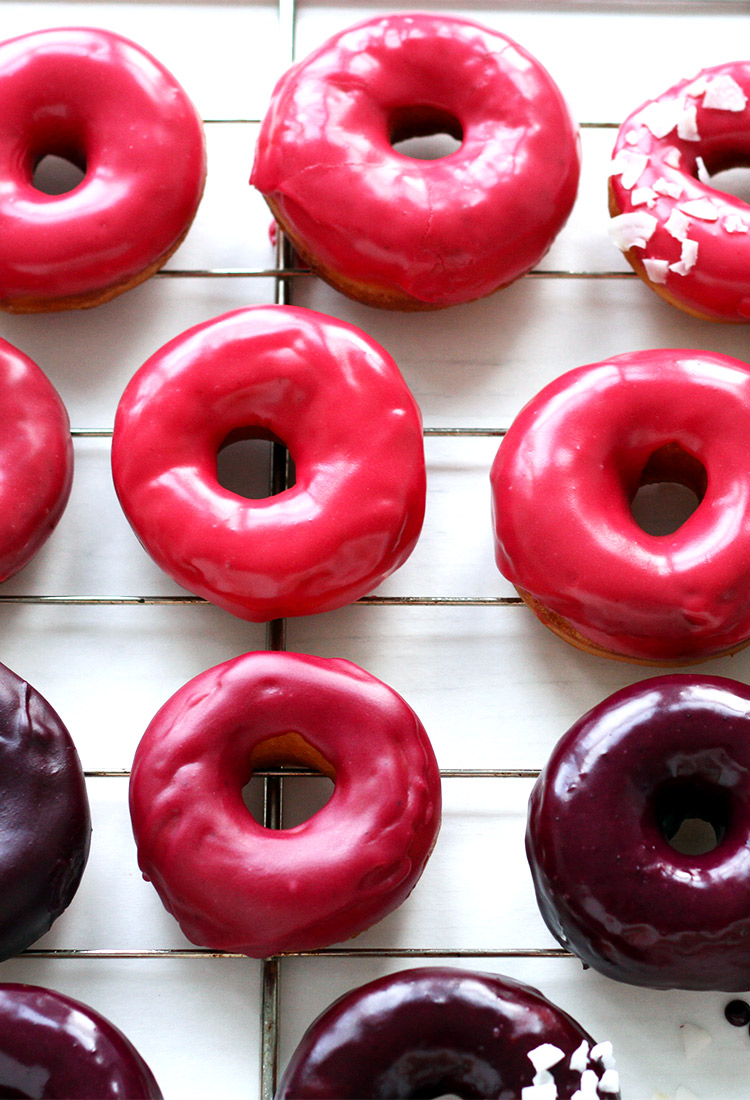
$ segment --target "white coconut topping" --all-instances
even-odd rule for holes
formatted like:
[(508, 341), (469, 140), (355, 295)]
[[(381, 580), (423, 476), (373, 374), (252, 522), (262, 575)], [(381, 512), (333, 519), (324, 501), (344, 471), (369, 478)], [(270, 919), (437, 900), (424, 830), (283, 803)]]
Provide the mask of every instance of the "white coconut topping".
[(632, 189), (638, 181), (648, 164), (648, 156), (629, 149), (620, 149), (612, 160), (610, 170), (610, 176), (620, 176), (622, 186), (628, 190)]
[(684, 111), (684, 103), (674, 99), (669, 99), (658, 101), (654, 101), (646, 105), (634, 121), (641, 123), (657, 138), (662, 138), (666, 136), (677, 126)]
[(712, 1040), (712, 1036), (703, 1028), (691, 1023), (680, 1024), (681, 1035), (684, 1047), (686, 1058), (690, 1061), (698, 1057), (703, 1050), (711, 1044)]
[(626, 132), (624, 139), (627, 144), (632, 146), (637, 144), (639, 140), (639, 134), (637, 130), (633, 129)]
[(569, 1064), (572, 1071), (581, 1074), (587, 1068), (588, 1062), (589, 1045), (588, 1041), (584, 1039), (579, 1046), (573, 1053), (570, 1058)]
[(542, 1084), (533, 1084), (522, 1088), (521, 1093), (521, 1100), (557, 1100), (558, 1095), (557, 1091), (557, 1087), (553, 1079), (552, 1083)]
[(747, 98), (739, 84), (728, 74), (720, 74), (708, 82), (703, 101), (703, 108), (733, 112), (743, 112), (747, 104)]
[(564, 1057), (564, 1051), (553, 1044), (549, 1043), (543, 1043), (528, 1052), (528, 1057), (537, 1072), (547, 1070), (561, 1061)]
[(603, 1074), (599, 1082), (599, 1089), (602, 1094), (617, 1094), (619, 1091), (619, 1075), (616, 1069), (611, 1068), (607, 1068)]
[(677, 168), (681, 168), (681, 157), (680, 150), (673, 146), (672, 148), (668, 149), (664, 157), (664, 162), (671, 167)]
[(739, 215), (733, 214), (725, 216), (723, 223), (723, 228), (729, 233), (748, 233), (748, 226)]
[(697, 198), (681, 204), (680, 209), (686, 214), (700, 220), (712, 222), (718, 220), (719, 212), (714, 203), (708, 198)]
[(688, 84), (684, 90), (685, 94), (690, 95), (695, 97), (699, 97), (704, 94), (707, 86), (707, 77), (700, 75)]
[(682, 276), (687, 275), (694, 266), (697, 260), (698, 250), (698, 243), (689, 239), (682, 240), (680, 261), (669, 265), (669, 269)]
[(631, 195), (631, 201), (634, 206), (647, 205), (649, 208), (654, 206), (657, 200), (658, 196), (655, 190), (650, 187), (637, 187), (632, 190)]
[(710, 174), (707, 169), (704, 161), (702, 157), (696, 155), (696, 162), (697, 176), (700, 182), (706, 183), (710, 183)]
[(676, 208), (674, 208), (664, 227), (668, 233), (677, 240), (683, 241), (687, 236), (690, 226), (690, 220), (686, 215)]
[(614, 1068), (616, 1063), (614, 1056), (612, 1043), (608, 1041), (604, 1041), (595, 1045), (591, 1050), (590, 1059), (595, 1062), (600, 1062), (604, 1069)]
[(682, 186), (676, 181), (669, 181), (661, 177), (653, 183), (653, 189), (658, 194), (668, 196), (676, 199), (680, 198), (683, 192)]
[(583, 1100), (597, 1100), (598, 1096), (598, 1087), (599, 1081), (597, 1073), (591, 1069), (586, 1069), (581, 1076), (581, 1086), (580, 1090)]
[(642, 262), (648, 279), (651, 283), (664, 285), (667, 281), (669, 266), (669, 262), (665, 260), (644, 258)]
[(697, 125), (697, 110), (695, 105), (687, 105), (682, 112), (677, 124), (677, 133), (680, 138), (687, 141), (700, 141), (700, 136)]
[(610, 238), (621, 251), (625, 252), (634, 247), (644, 247), (653, 234), (657, 226), (657, 219), (645, 211), (640, 210), (618, 215), (610, 220), (608, 230)]

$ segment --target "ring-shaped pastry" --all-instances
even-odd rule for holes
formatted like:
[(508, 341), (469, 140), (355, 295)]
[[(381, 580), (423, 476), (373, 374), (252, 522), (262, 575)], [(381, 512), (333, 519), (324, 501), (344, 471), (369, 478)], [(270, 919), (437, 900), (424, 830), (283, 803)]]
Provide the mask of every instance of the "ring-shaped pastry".
[[(736, 359), (704, 351), (669, 349), (634, 352), (570, 371), (548, 385), (522, 409), (499, 447), (491, 474), (497, 565), (545, 624), (570, 642), (590, 652), (651, 664), (685, 664), (741, 648), (750, 639), (750, 415), (750, 366)], [(673, 534), (653, 535), (640, 528), (630, 508), (640, 486), (660, 482), (681, 483), (693, 491), (701, 503)]]
[[(452, 1096), (484, 1098), (554, 1096), (562, 1100), (581, 1096), (585, 1086), (587, 1096), (619, 1097), (617, 1073), (609, 1042), (596, 1045), (578, 1023), (532, 987), (503, 976), (445, 967), (429, 967), (403, 971), (381, 977), (341, 997), (311, 1024), (297, 1047), (282, 1078), (276, 1100), (318, 1100), (345, 1097), (349, 1100), (404, 1100), (420, 1096)], [(601, 1082), (608, 1090), (596, 1091)]]
[[(255, 621), (327, 611), (344, 605), (371, 591), (409, 556), (420, 533), (425, 507), (425, 463), (420, 411), (394, 362), (380, 346), (355, 327), (310, 310), (278, 306), (261, 306), (235, 311), (186, 331), (150, 358), (126, 387), (115, 420), (112, 461), (115, 486), (124, 511), (144, 547), (162, 568), (186, 588), (242, 618)], [(221, 486), (217, 474), (217, 453), (228, 438), (242, 432), (280, 439), (288, 448), (297, 470), (294, 486), (265, 499), (249, 499)]]
[(37, 1100), (58, 1100), (62, 1098), (82, 1100), (162, 1100), (162, 1094), (150, 1069), (133, 1045), (117, 1027), (84, 1003), (52, 990), (26, 984), (0, 983), (0, 1095), (8, 1097), (33, 1097)]
[[(525, 274), (547, 251), (568, 217), (576, 196), (580, 166), (578, 130), (556, 84), (539, 62), (509, 37), (460, 17), (413, 12), (384, 15), (358, 24), (333, 37), (293, 67), (278, 82), (258, 137), (251, 183), (262, 192), (277, 221), (314, 270), (342, 292), (375, 306), (400, 309), (435, 309), (483, 297)], [(393, 146), (404, 139), (442, 132), (450, 134), (461, 143), (456, 151), (433, 160), (412, 159)]]
[(60, 519), (69, 498), (73, 474), (73, 452), (68, 414), (56, 390), (39, 367), (30, 359), (4, 340), (0, 339), (0, 388), (3, 408), (0, 426), (0, 581), (7, 579), (23, 567), (44, 543)]
[(21, 952), (46, 932), (71, 901), (77, 889), (87, 861), (91, 830), (88, 799), (81, 764), (69, 733), (47, 701), (25, 681), (0, 664), (0, 887), (0, 960)]
[[(39, 31), (0, 43), (0, 307), (17, 313), (89, 307), (109, 299), (149, 277), (163, 265), (182, 240), (199, 205), (205, 178), (205, 150), (201, 119), (177, 80), (147, 52), (123, 37), (104, 30), (74, 27)], [(35, 166), (50, 154), (75, 163), (84, 173), (82, 181), (69, 192), (51, 196), (33, 186)]]
[[(130, 787), (130, 808), (140, 867), (191, 942), (261, 958), (284, 951), (315, 950), (358, 934), (401, 904), (415, 886), (436, 840), (440, 822), (441, 793), (439, 772), (426, 734), (414, 711), (392, 689), (351, 663), (282, 652), (255, 652), (230, 660), (195, 677), (172, 697), (152, 720), (136, 752)], [(255, 820), (243, 801), (243, 789), (257, 768), (286, 763), (307, 765), (334, 780), (333, 795), (317, 813), (294, 828), (268, 829)]]
[(662, 95), (642, 105), (621, 125), (615, 145), (610, 180), (610, 234), (641, 278), (660, 296), (688, 313), (715, 321), (750, 322), (750, 205), (710, 185), (710, 176), (729, 168), (745, 166), (750, 160), (750, 61), (741, 61), (703, 69), (696, 77), (679, 82)]
[[(737, 991), (750, 987), (750, 904), (747, 887), (750, 864), (750, 688), (729, 679), (674, 674), (651, 679), (616, 692), (577, 721), (556, 746), (532, 792), (529, 809), (527, 851), (541, 913), (554, 936), (588, 965), (616, 980), (650, 987)], [(716, 843), (712, 848), (706, 826), (712, 827)]]

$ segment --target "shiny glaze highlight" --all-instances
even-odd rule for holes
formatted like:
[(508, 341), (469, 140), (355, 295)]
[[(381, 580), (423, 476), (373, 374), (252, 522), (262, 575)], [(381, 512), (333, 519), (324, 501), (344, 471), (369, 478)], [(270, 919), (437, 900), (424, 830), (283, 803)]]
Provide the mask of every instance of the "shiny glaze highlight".
[(162, 1094), (149, 1068), (134, 1047), (118, 1028), (85, 1004), (52, 990), (30, 985), (0, 983), (0, 1094), (39, 1100), (162, 1100)]
[[(130, 785), (130, 809), (140, 868), (193, 943), (258, 957), (323, 947), (358, 934), (396, 908), (411, 892), (433, 847), (440, 825), (441, 793), (438, 768), (425, 731), (411, 708), (390, 688), (351, 663), (282, 652), (254, 652), (231, 660), (202, 673), (180, 689), (152, 720), (137, 750)], [(293, 828), (273, 830), (261, 826), (248, 811), (241, 794), (256, 767), (287, 762), (311, 764), (335, 781), (330, 801), (308, 820)]]
[[(685, 311), (715, 321), (750, 322), (750, 206), (737, 197), (711, 187), (708, 176), (730, 168), (750, 165), (750, 61), (739, 61), (704, 69), (695, 77), (681, 81), (659, 97), (640, 106), (620, 127), (615, 145), (610, 188), (610, 210), (613, 215), (645, 215), (646, 238), (626, 251), (627, 258), (639, 275), (661, 296)], [(736, 85), (733, 109), (707, 107), (707, 91), (719, 81), (731, 81)], [(688, 271), (682, 264), (684, 239), (697, 245), (697, 255)], [(671, 233), (666, 225), (675, 214), (686, 223)], [(654, 113), (663, 112), (668, 121), (653, 122)], [(666, 135), (661, 133), (674, 117), (674, 122)], [(647, 270), (654, 262), (661, 271)], [(700, 199), (700, 205), (683, 207)], [(619, 169), (629, 161), (625, 174)], [(647, 122), (658, 131), (654, 135)]]
[(76, 892), (87, 861), (91, 830), (88, 800), (81, 765), (70, 735), (53, 709), (28, 683), (0, 664), (0, 960), (21, 952), (46, 932), (71, 901)]
[[(313, 311), (293, 307), (259, 306), (232, 312), (188, 330), (151, 357), (128, 385), (117, 410), (113, 444), (113, 475), (120, 502), (139, 539), (158, 564), (184, 587), (242, 618), (255, 621), (320, 612), (342, 606), (371, 591), (409, 557), (421, 530), (425, 501), (425, 465), (420, 412), (393, 360), (379, 345), (353, 326)], [(283, 440), (297, 467), (295, 486), (265, 499), (251, 500), (223, 488), (217, 480), (217, 453), (229, 436), (237, 431)]]
[[(527, 1054), (545, 1042), (558, 1046), (566, 1058), (551, 1069), (559, 1100), (569, 1100), (581, 1087), (581, 1074), (569, 1068), (569, 1058), (583, 1041), (594, 1044), (585, 1031), (569, 1016), (533, 988), (506, 977), (447, 967), (430, 967), (404, 971), (379, 978), (347, 994), (334, 1003), (307, 1029), (283, 1076), (275, 1100), (407, 1100), (412, 1097), (453, 1095), (490, 1100), (521, 1097), (521, 1089), (531, 1086), (535, 1070)], [(590, 1062), (595, 1077), (601, 1078), (601, 1066)], [(620, 1093), (608, 1093), (615, 1100)]]
[[(73, 27), (35, 32), (0, 44), (0, 308), (22, 312), (82, 307), (104, 301), (146, 277), (162, 265), (184, 236), (200, 201), (205, 177), (205, 151), (201, 120), (182, 88), (163, 66), (135, 43), (105, 30)], [(86, 170), (83, 180), (72, 191), (50, 197), (33, 186), (33, 171), (45, 155), (62, 156)]]
[[(647, 663), (687, 663), (742, 646), (750, 636), (750, 488), (750, 367), (738, 360), (710, 352), (668, 349), (633, 352), (570, 371), (547, 386), (522, 409), (500, 446), (491, 471), (496, 558), (499, 569), (524, 594), (538, 602), (544, 616), (555, 617), (576, 632), (584, 648)], [(694, 513), (671, 535), (649, 535), (636, 523), (629, 506), (643, 480), (647, 463), (662, 447), (676, 444), (681, 454), (703, 466), (708, 479), (704, 496)]]
[(57, 392), (39, 367), (30, 359), (4, 340), (0, 339), (0, 390), (2, 394), (2, 416), (0, 420), (0, 581), (5, 580), (23, 567), (44, 543), (60, 519), (69, 498), (73, 474), (73, 451), (68, 414)]
[[(559, 741), (533, 790), (529, 808), (527, 851), (541, 912), (552, 933), (586, 964), (617, 980), (651, 987), (738, 991), (750, 988), (750, 687), (722, 677), (670, 675), (648, 680), (617, 692), (582, 717)], [(710, 793), (726, 807), (727, 826), (715, 849), (701, 855), (684, 855), (669, 846), (660, 817), (660, 800), (668, 790), (680, 790), (687, 809), (696, 795)]]
[[(251, 183), (260, 190), (298, 250), (325, 279), (350, 296), (391, 308), (439, 308), (485, 296), (527, 272), (547, 251), (566, 220), (576, 197), (580, 165), (578, 132), (560, 92), (546, 70), (519, 45), (502, 34), (462, 18), (415, 12), (381, 16), (356, 25), (331, 38), (279, 80), (258, 137)], [(446, 129), (461, 139), (460, 149), (430, 162), (407, 157), (392, 147), (391, 141)]]

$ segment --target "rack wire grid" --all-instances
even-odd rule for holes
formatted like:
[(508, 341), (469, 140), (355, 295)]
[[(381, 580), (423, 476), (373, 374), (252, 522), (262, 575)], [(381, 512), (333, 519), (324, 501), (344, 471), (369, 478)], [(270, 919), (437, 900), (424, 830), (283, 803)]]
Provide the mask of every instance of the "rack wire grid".
[[(149, 283), (88, 317), (5, 318), (2, 334), (35, 357), (76, 401), (91, 382), (58, 348), (83, 361), (104, 345), (122, 366), (99, 402), (78, 401), (84, 417), (105, 406), (135, 367), (140, 319), (152, 343), (166, 314), (168, 335), (253, 295), (282, 304), (304, 304), (336, 314), (370, 332), (393, 353), (423, 407), (433, 519), (424, 555), (355, 608), (304, 623), (270, 622), (264, 636), (211, 612), (189, 654), (132, 691), (139, 715), (194, 670), (255, 645), (296, 650), (348, 656), (398, 687), (421, 715), (436, 746), (445, 790), (471, 782), (476, 792), (450, 806), (434, 856), (440, 870), (405, 903), (410, 914), (341, 947), (261, 961), (258, 988), (239, 979), (240, 998), (220, 1007), (224, 962), (242, 967), (241, 956), (189, 947), (132, 883), (114, 889), (104, 862), (125, 861), (134, 878), (135, 852), (121, 833), (83, 878), (92, 884), (41, 942), (0, 967), (1, 979), (38, 981), (104, 1004), (123, 976), (121, 961), (177, 963), (173, 998), (139, 969), (121, 997), (119, 1022), (145, 1053), (170, 1100), (207, 1095), (211, 1056), (230, 1064), (216, 1095), (274, 1097), (280, 1068), (315, 1010), (373, 973), (429, 960), (501, 969), (541, 987), (599, 1038), (613, 1038), (628, 1100), (659, 1096), (727, 1100), (750, 1095), (750, 1040), (722, 1022), (722, 994), (660, 993), (624, 987), (587, 972), (551, 939), (537, 914), (522, 849), (525, 796), (556, 739), (583, 711), (617, 688), (657, 673), (572, 652), (540, 627), (491, 564), (487, 463), (520, 405), (546, 381), (575, 366), (640, 346), (692, 346), (747, 358), (746, 330), (686, 318), (653, 298), (606, 240), (606, 164), (619, 120), (636, 105), (697, 68), (726, 60), (747, 30), (748, 3), (731, 0), (546, 0), (461, 6), (426, 0), (419, 8), (474, 17), (515, 37), (543, 60), (568, 95), (583, 132), (584, 170), (578, 207), (547, 258), (521, 282), (489, 300), (423, 317), (386, 315), (345, 301), (300, 266), (281, 235), (272, 263), (202, 263), (188, 245)], [(101, 539), (81, 533), (92, 512), (113, 507), (98, 479), (84, 485), (97, 499), (82, 501), (69, 525), (0, 596), (6, 660), (58, 706), (75, 736), (81, 726), (87, 782), (117, 784), (118, 826), (132, 751), (141, 731), (126, 704), (114, 749), (99, 751), (97, 708), (115, 684), (126, 698), (132, 675), (163, 660), (185, 626), (176, 609), (203, 606), (203, 601), (162, 584), (141, 557), (126, 568), (123, 594), (79, 590), (85, 557), (96, 583), (113, 574), (97, 566), (105, 538), (134, 558), (140, 554), (124, 525), (102, 519)], [(293, 58), (360, 17), (406, 5), (301, 0), (139, 3), (25, 2), (4, 4), (8, 35), (41, 26), (94, 22), (129, 35), (163, 58), (174, 47), (173, 69), (213, 107), (225, 64), (213, 55), (236, 34), (272, 34), (266, 88)], [(228, 132), (235, 145), (256, 131), (262, 113), (203, 109), (210, 152)], [(305, 769), (268, 769), (263, 774), (263, 821), (280, 828), (289, 781), (311, 779)], [(90, 444), (100, 471), (112, 429), (80, 423), (72, 429), (85, 480)], [(230, 1017), (239, 1010), (258, 1020), (256, 1053), (240, 1063), (220, 1037), (239, 1034)], [(80, 637), (104, 621), (91, 674), (102, 682), (87, 705), (77, 677), (92, 655)], [(157, 607), (173, 619), (166, 625), (123, 623), (119, 609)], [(702, 666), (709, 672), (750, 679), (750, 658), (742, 655)], [(278, 444), (271, 449), (270, 492), (286, 485), (289, 456)], [(202, 980), (209, 988), (192, 1016), (180, 1021), (177, 1004)], [(682, 1042), (686, 1025), (703, 1028), (711, 1042), (697, 1054)], [(441, 560), (455, 542), (470, 564), (451, 573)], [(117, 629), (137, 636), (154, 655), (134, 658), (137, 640), (116, 641)], [(145, 947), (118, 946), (144, 920)], [(175, 46), (174, 21), (185, 17), (186, 49)], [(197, 980), (180, 967), (190, 959), (208, 964)], [(164, 1052), (164, 1036), (182, 1028), (186, 1040)], [(72, 581), (55, 563), (55, 554), (76, 562)], [(209, 1042), (201, 1046), (199, 1016), (204, 1011)], [(189, 284), (206, 288), (197, 307)], [(69, 969), (92, 964), (85, 981)], [(122, 657), (128, 666), (120, 676), (110, 668)], [(253, 37), (251, 62), (265, 54)], [(382, 620), (361, 623), (359, 608)], [(199, 65), (209, 69), (203, 85), (195, 76)], [(248, 1063), (258, 1066), (259, 1081), (246, 1073)], [(444, 836), (452, 859), (440, 860)], [(298, 966), (314, 959), (309, 978)], [(471, 485), (463, 511), (457, 498)], [(46, 609), (65, 617), (56, 626)], [(233, 58), (251, 45), (245, 37)]]

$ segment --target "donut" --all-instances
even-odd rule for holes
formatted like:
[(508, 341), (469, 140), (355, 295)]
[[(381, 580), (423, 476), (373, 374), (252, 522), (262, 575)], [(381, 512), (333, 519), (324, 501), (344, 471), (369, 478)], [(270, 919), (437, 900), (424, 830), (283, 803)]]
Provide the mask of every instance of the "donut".
[(7, 1097), (32, 1097), (42, 1100), (73, 1097), (77, 1100), (162, 1100), (162, 1094), (147, 1064), (122, 1032), (88, 1005), (50, 989), (25, 984), (3, 983), (0, 987), (0, 1093)]
[(388, 974), (344, 995), (320, 1015), (303, 1036), (282, 1077), (276, 1100), (337, 1100), (402, 1100), (423, 1096), (462, 1096), (498, 1100), (511, 1096), (520, 1100), (569, 1100), (574, 1096), (618, 1098), (619, 1082), (610, 1043), (596, 1044), (577, 1022), (532, 987), (503, 976), (447, 967), (424, 967)]
[[(552, 934), (587, 965), (615, 980), (653, 988), (738, 991), (750, 988), (750, 905), (747, 887), (750, 840), (750, 791), (746, 780), (750, 763), (750, 687), (723, 677), (672, 674), (659, 676), (620, 690), (585, 714), (559, 741), (533, 789), (530, 800), (526, 846), (539, 907)], [(703, 822), (701, 844), (691, 846), (676, 835), (682, 824)]]
[(6, 667), (0, 664), (0, 899), (0, 960), (15, 955), (42, 936), (73, 900), (87, 861), (91, 829), (87, 793), (79, 759), (69, 733), (51, 706), (35, 689)]
[(609, 185), (610, 235), (643, 281), (668, 302), (693, 315), (715, 321), (750, 322), (750, 205), (710, 186), (710, 176), (729, 168), (745, 166), (750, 160), (750, 60), (708, 67), (693, 78), (680, 81), (664, 94), (640, 106), (620, 127), (614, 149)]
[[(0, 309), (23, 313), (91, 307), (108, 300), (148, 278), (162, 266), (184, 238), (198, 206), (205, 180), (205, 150), (201, 120), (181, 86), (159, 62), (129, 40), (105, 30), (73, 27), (34, 32), (0, 43)], [(80, 183), (67, 193), (51, 196), (34, 187), (34, 170), (49, 155), (65, 158), (85, 172)]]
[[(680, 665), (739, 650), (750, 637), (750, 497), (747, 486), (750, 463), (750, 366), (735, 359), (705, 351), (662, 349), (627, 353), (567, 372), (547, 386), (523, 408), (500, 445), (491, 472), (496, 560), (499, 568), (545, 625), (573, 644), (589, 652), (647, 664)], [(634, 520), (630, 505), (641, 485), (668, 481), (689, 487), (701, 503), (673, 534), (649, 535)]]
[[(414, 712), (392, 689), (348, 661), (280, 652), (252, 652), (209, 669), (181, 688), (154, 717), (138, 747), (131, 775), (130, 809), (140, 868), (189, 939), (196, 944), (256, 957), (321, 948), (359, 934), (401, 904), (415, 885), (434, 846), (440, 822), (441, 796), (439, 772), (426, 733)], [(308, 766), (335, 781), (333, 796), (316, 814), (295, 828), (272, 830), (257, 823), (243, 802), (242, 791), (256, 768), (287, 763)]]
[(8, 579), (28, 562), (47, 539), (58, 522), (68, 501), (73, 477), (73, 453), (68, 414), (56, 390), (36, 363), (6, 341), (0, 338), (0, 387), (3, 397), (3, 411), (0, 420), (0, 570), (0, 582)]
[[(421, 414), (394, 361), (379, 345), (353, 326), (310, 310), (280, 306), (260, 306), (234, 311), (186, 331), (153, 355), (134, 376), (120, 401), (115, 421), (112, 459), (115, 487), (125, 514), (146, 550), (181, 586), (244, 619), (260, 621), (332, 610), (369, 592), (408, 558), (421, 531), (425, 500), (425, 466)], [(280, 439), (287, 445), (297, 470), (294, 486), (273, 496), (254, 501), (224, 488), (217, 479), (217, 453), (227, 440), (242, 434)]]
[[(540, 63), (509, 37), (463, 18), (418, 12), (390, 14), (366, 20), (332, 37), (279, 79), (260, 129), (250, 183), (262, 193), (281, 228), (316, 273), (346, 295), (377, 307), (406, 310), (436, 309), (484, 297), (524, 274), (544, 256), (568, 217), (576, 196), (580, 167), (579, 134), (558, 87)], [(432, 160), (414, 159), (393, 147), (403, 139), (446, 133), (461, 142), (455, 153)]]

